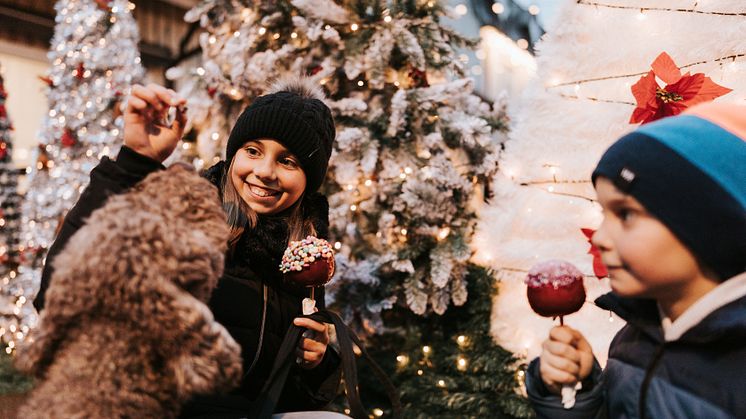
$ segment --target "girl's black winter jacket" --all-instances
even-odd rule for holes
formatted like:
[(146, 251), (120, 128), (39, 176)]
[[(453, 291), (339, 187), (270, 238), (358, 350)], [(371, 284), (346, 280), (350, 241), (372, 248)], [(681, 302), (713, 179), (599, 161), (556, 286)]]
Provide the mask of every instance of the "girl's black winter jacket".
[[(226, 258), (225, 271), (212, 295), (209, 305), (215, 317), (241, 346), (244, 372), (241, 386), (229, 395), (206, 395), (195, 398), (182, 410), (182, 417), (244, 417), (266, 381), (283, 338), (293, 319), (301, 314), (301, 300), (308, 295), (308, 290), (284, 284), (279, 268), (280, 260), (287, 244), (287, 219), (281, 216), (262, 216), (255, 228), (245, 233), (240, 239), (236, 247)], [(66, 216), (56, 239), (49, 251), (43, 272), (40, 291), (34, 301), (34, 305), (40, 312), (44, 305), (44, 295), (53, 272), (54, 258), (62, 250), (69, 239), (83, 224), (92, 212), (103, 205), (107, 197), (124, 192), (152, 172), (164, 168), (161, 164), (123, 146), (116, 161), (104, 157), (99, 165), (92, 170), (90, 183), (76, 204)], [(277, 412), (319, 409), (329, 403), (336, 394), (340, 380), (339, 358), (330, 345), (321, 364), (312, 370), (304, 370), (294, 366), (287, 381), (277, 408)], [(304, 215), (311, 218), (320, 238), (328, 238), (328, 205), (323, 195), (314, 194), (303, 199)], [(205, 172), (204, 176), (217, 186), (222, 180), (224, 164), (222, 162)], [(324, 307), (324, 288), (318, 288), (315, 295), (319, 309)]]

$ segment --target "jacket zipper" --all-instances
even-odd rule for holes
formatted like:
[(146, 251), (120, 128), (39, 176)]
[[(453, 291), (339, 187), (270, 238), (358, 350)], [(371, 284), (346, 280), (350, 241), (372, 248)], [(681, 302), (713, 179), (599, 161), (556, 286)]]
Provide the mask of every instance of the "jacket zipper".
[(646, 374), (644, 378), (643, 382), (641, 386), (641, 391), (639, 401), (639, 413), (641, 419), (646, 419), (645, 409), (645, 405), (647, 400), (647, 394), (650, 383), (653, 377), (653, 372), (661, 358), (663, 354), (665, 347), (665, 342), (659, 346), (659, 347), (654, 355), (653, 359), (650, 364), (646, 370)]
[(266, 322), (266, 318), (268, 294), (268, 289), (267, 285), (263, 283), (263, 307), (262, 312), (260, 332), (258, 345), (256, 353), (254, 358), (248, 370), (244, 373), (243, 378), (247, 377), (254, 369), (259, 359), (261, 352), (263, 344), (263, 340)]

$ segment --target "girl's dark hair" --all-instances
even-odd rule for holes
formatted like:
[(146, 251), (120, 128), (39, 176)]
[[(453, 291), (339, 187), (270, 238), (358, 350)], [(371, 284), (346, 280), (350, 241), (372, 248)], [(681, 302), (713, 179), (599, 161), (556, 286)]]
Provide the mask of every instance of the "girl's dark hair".
[[(227, 164), (223, 178), (223, 182), (221, 186), (222, 192), (222, 202), (227, 214), (227, 221), (230, 228), (229, 245), (232, 250), (248, 226), (248, 228), (253, 228), (257, 225), (258, 217), (257, 213), (245, 202), (238, 192), (234, 184), (230, 175), (235, 159), (235, 155), (228, 166)], [(303, 204), (304, 193), (298, 199), (289, 209), (288, 224), (288, 241), (294, 241), (301, 240), (309, 235), (316, 235), (316, 230), (311, 220), (304, 217)]]

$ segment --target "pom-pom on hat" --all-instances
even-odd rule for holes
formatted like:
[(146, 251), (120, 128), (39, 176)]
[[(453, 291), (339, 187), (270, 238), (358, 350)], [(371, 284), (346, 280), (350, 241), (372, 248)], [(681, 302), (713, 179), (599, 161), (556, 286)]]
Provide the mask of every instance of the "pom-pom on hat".
[(746, 270), (746, 107), (733, 104), (710, 102), (690, 109), (683, 114), (644, 125), (621, 138), (605, 152), (592, 175), (593, 183), (600, 175), (609, 179), (622, 191), (634, 197), (653, 215), (663, 223), (709, 268), (724, 281)]
[(273, 84), (268, 94), (257, 98), (242, 112), (232, 130), (226, 147), (226, 163), (230, 163), (236, 153), (247, 141), (262, 138), (269, 138), (280, 142), (298, 158), (307, 179), (306, 191), (315, 192), (320, 186), (325, 178), (336, 132), (333, 118), (330, 110), (324, 102), (325, 96), (321, 88), (308, 78), (292, 77), (282, 79)]

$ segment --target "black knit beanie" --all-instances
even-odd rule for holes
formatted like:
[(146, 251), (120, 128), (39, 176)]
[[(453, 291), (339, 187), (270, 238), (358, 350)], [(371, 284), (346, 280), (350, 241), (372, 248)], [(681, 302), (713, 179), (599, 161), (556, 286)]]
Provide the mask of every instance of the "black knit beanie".
[(271, 138), (281, 143), (300, 160), (300, 164), (307, 178), (306, 192), (315, 192), (324, 181), (336, 133), (334, 121), (330, 109), (323, 103), (324, 95), (320, 88), (308, 79), (300, 78), (280, 80), (271, 88), (269, 93), (256, 99), (242, 112), (232, 130), (226, 147), (226, 161), (229, 165), (235, 154), (247, 141), (262, 138)]

